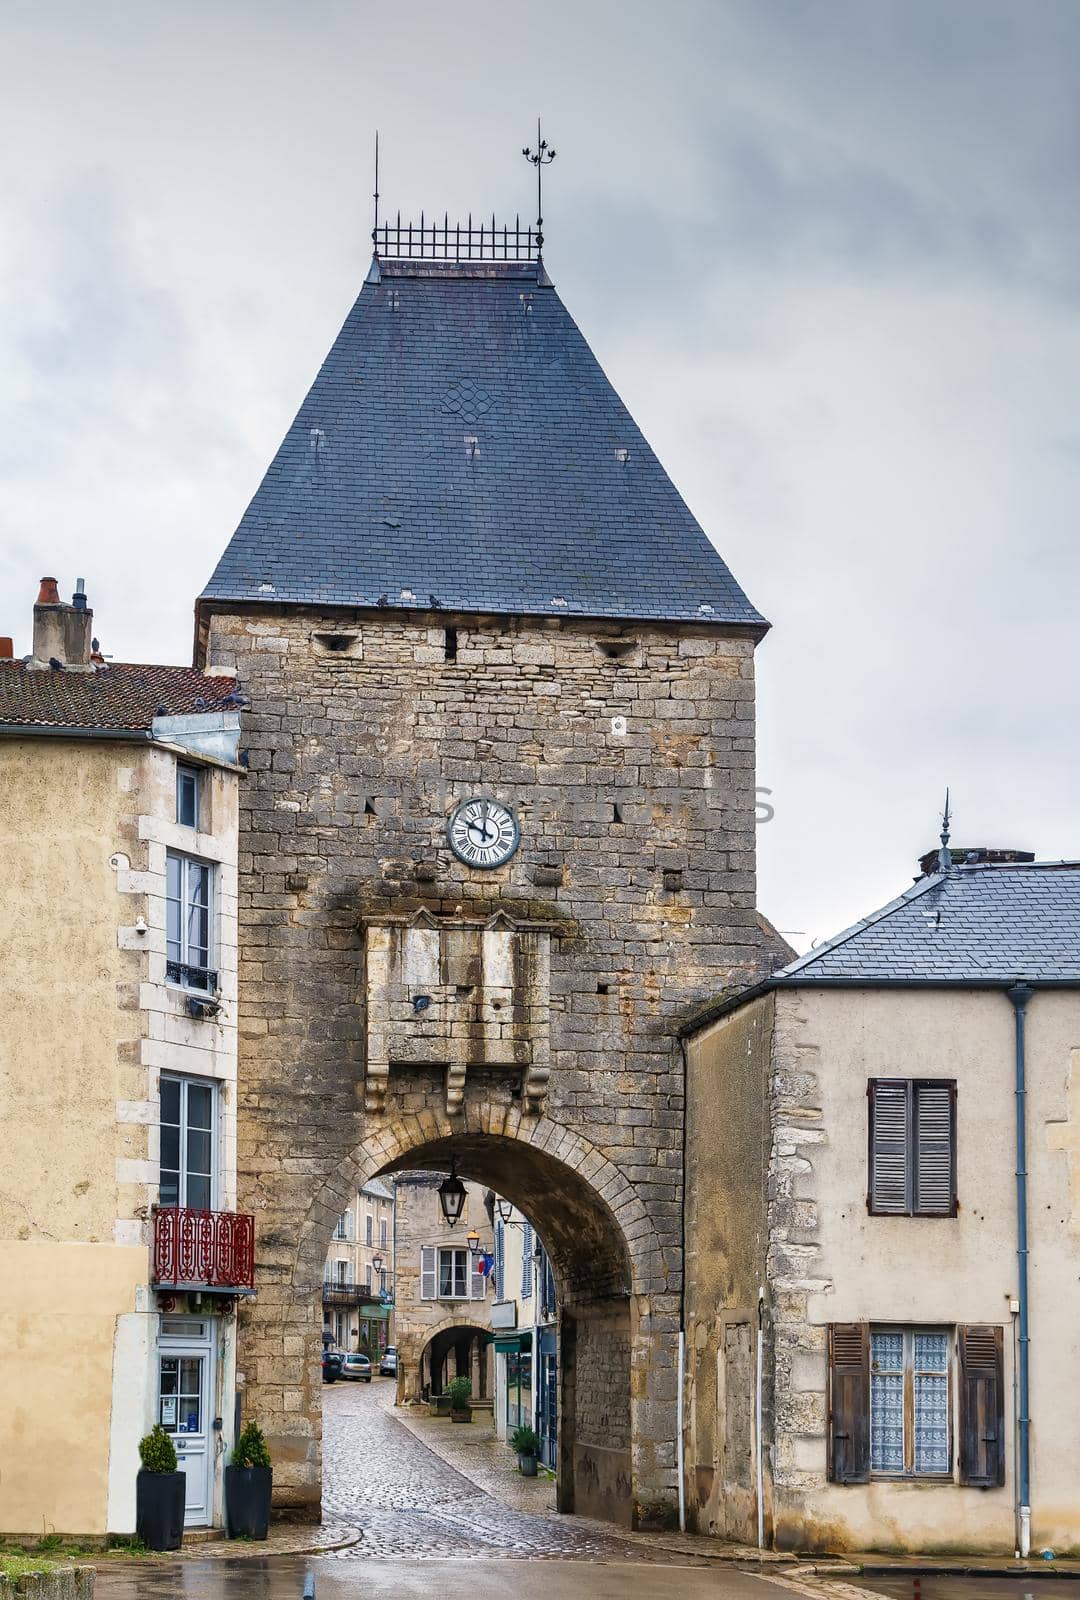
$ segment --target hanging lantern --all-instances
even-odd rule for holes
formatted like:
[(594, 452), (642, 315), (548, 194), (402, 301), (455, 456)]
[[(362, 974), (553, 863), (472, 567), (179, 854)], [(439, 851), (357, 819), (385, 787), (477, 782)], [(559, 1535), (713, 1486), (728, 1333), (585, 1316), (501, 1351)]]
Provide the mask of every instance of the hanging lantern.
[(457, 1176), (455, 1166), (452, 1162), (450, 1175), (438, 1186), (439, 1203), (445, 1220), (448, 1226), (453, 1227), (460, 1219), (463, 1212), (466, 1198), (465, 1186)]

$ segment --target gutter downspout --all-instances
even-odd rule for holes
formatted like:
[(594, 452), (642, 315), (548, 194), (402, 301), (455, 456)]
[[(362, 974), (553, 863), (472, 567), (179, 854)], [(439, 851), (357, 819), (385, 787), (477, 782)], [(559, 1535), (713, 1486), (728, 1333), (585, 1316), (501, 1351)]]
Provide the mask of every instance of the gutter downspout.
[(678, 1422), (676, 1438), (677, 1453), (678, 1503), (678, 1520), (680, 1533), (685, 1533), (686, 1529), (684, 1440), (683, 1422), (685, 1377), (685, 1330), (680, 1328), (678, 1336), (677, 1361), (677, 1408)]
[(1029, 984), (1018, 982), (1006, 991), (1015, 1013), (1015, 1084), (1017, 1245), (1019, 1316), (1018, 1327), (1019, 1373), (1018, 1458), (1017, 1464), (1020, 1526), (1020, 1557), (1026, 1559), (1030, 1551), (1031, 1505), (1030, 1500), (1029, 1333), (1028, 1258), (1026, 1135), (1026, 1082), (1025, 1031), (1026, 1007), (1034, 991)]
[(757, 1513), (757, 1548), (764, 1551), (763, 1454), (762, 1422), (763, 1418), (763, 1337), (765, 1298), (765, 1288), (760, 1286), (758, 1296), (758, 1316), (756, 1358), (755, 1408), (755, 1457)]

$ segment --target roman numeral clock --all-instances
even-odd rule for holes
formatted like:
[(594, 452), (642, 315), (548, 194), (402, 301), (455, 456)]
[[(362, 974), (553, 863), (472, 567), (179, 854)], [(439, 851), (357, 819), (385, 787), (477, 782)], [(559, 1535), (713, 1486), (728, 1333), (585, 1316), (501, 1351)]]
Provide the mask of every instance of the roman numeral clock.
[(512, 858), (520, 843), (520, 828), (513, 811), (501, 802), (479, 798), (468, 798), (460, 803), (451, 814), (447, 823), (447, 839), (453, 854), (466, 865), (474, 868), (491, 869), (503, 866)]

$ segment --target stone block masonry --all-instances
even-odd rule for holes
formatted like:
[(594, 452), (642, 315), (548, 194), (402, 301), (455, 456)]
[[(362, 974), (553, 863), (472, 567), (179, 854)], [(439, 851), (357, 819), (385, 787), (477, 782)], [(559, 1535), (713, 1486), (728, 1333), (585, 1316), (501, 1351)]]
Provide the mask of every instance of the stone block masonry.
[[(259, 1299), (244, 1317), (245, 1410), (255, 1409), (279, 1438), (282, 1498), (311, 1505), (318, 1497), (319, 1398), (314, 1336), (325, 1244), (355, 1175), (397, 1166), (436, 1166), (435, 1154), (473, 1154), (462, 1173), (489, 1183), (528, 1208), (552, 1254), (562, 1301), (578, 1324), (573, 1428), (578, 1452), (590, 1445), (618, 1456), (639, 1509), (674, 1502), (674, 1393), (670, 1382), (681, 1271), (683, 1069), (675, 1029), (695, 1004), (754, 977), (760, 942), (754, 913), (754, 724), (752, 638), (733, 629), (316, 611), (299, 608), (210, 610), (205, 638), (210, 668), (234, 670), (249, 702), (242, 743), (247, 747), (250, 781), (243, 787), (239, 874), (240, 960), (239, 1178), (242, 1204), (257, 1213)], [(367, 1011), (372, 1001), (365, 938), (425, 913), (436, 925), (484, 922), (501, 911), (516, 928), (543, 928), (550, 944), (545, 993), (530, 997), (544, 1019), (547, 1097), (525, 1094), (516, 1072), (491, 1048), (471, 1060), (449, 1099), (445, 1071), (426, 1056), (389, 1060), (379, 1095), (384, 1109), (365, 1110)], [(507, 866), (487, 872), (463, 867), (446, 845), (445, 819), (459, 800), (474, 793), (503, 799), (516, 810), (522, 846)], [(613, 1386), (604, 1361), (587, 1363), (589, 1305), (615, 1293), (627, 1309), (615, 1344), (623, 1413), (589, 1389)], [(506, 1171), (496, 1146), (511, 1139), (533, 1149)], [(594, 1418), (626, 1413), (631, 1425), (589, 1437)], [(454, 1051), (469, 1053), (469, 1027), (448, 1028)], [(514, 1037), (527, 1058), (528, 1025), (515, 1017)], [(448, 996), (429, 1028), (452, 1021)], [(574, 1184), (551, 1180), (572, 1165)], [(293, 1352), (305, 1333), (306, 1361)]]

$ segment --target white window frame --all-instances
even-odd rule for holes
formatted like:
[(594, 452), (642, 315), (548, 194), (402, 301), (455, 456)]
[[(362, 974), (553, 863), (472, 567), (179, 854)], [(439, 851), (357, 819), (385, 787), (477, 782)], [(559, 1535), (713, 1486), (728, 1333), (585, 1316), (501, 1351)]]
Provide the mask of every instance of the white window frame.
[[(170, 850), (167, 854), (166, 875), (166, 983), (198, 993), (214, 993), (217, 985), (215, 958), (216, 877), (214, 864), (184, 853)], [(189, 878), (194, 868), (206, 873), (207, 907), (207, 943), (205, 964), (189, 960), (192, 952), (189, 942), (189, 914), (195, 902), (190, 897)], [(172, 860), (180, 864), (180, 895), (178, 903), (169, 893), (169, 864)], [(179, 904), (179, 939), (169, 938), (169, 919), (171, 908)], [(192, 972), (206, 972), (206, 983), (192, 982)], [(181, 969), (179, 975), (169, 974), (170, 965)]]
[(166, 1082), (176, 1082), (180, 1087), (179, 1129), (180, 1133), (178, 1196), (176, 1208), (189, 1209), (187, 1190), (186, 1136), (189, 1129), (187, 1114), (188, 1090), (193, 1086), (211, 1090), (210, 1166), (210, 1203), (207, 1209), (214, 1211), (220, 1209), (221, 1191), (221, 1180), (219, 1146), (221, 1111), (221, 1094), (219, 1081), (211, 1079), (168, 1072), (160, 1075), (158, 1105), (159, 1113), (158, 1188), (160, 1202), (161, 1158), (160, 1129), (162, 1125), (161, 1106), (161, 1086)]
[(384, 1216), (379, 1223), (379, 1248), (384, 1251), (388, 1245), (388, 1224), (387, 1220)]
[[(176, 762), (176, 789), (175, 802), (176, 820), (179, 825), (192, 828), (194, 832), (201, 829), (202, 798), (202, 786), (203, 776), (201, 770), (187, 763)], [(184, 785), (188, 780), (192, 781), (194, 789), (194, 819), (191, 823), (183, 821), (181, 797)]]

